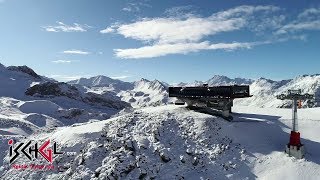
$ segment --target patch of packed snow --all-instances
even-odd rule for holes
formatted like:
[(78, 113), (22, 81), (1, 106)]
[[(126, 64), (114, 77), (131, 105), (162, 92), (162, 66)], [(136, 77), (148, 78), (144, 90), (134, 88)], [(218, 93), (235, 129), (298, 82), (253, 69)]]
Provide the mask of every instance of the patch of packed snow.
[(33, 100), (35, 101), (31, 101), (21, 102), (17, 104), (17, 105), (20, 110), (25, 113), (37, 113), (51, 115), (57, 112), (61, 107), (54, 103), (50, 101), (46, 100)]

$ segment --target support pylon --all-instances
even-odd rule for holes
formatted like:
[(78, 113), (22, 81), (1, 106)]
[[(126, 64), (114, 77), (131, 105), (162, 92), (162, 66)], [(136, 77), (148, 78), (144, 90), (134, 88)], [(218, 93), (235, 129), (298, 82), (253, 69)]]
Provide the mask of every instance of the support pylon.
[(302, 107), (302, 103), (301, 100), (311, 99), (314, 97), (313, 96), (309, 94), (305, 94), (303, 95), (301, 94), (301, 90), (289, 90), (287, 95), (283, 94), (277, 96), (277, 98), (283, 100), (288, 99), (292, 100), (292, 128), (290, 136), (290, 140), (288, 144), (286, 146), (285, 152), (291, 156), (295, 157), (295, 158), (299, 159), (303, 158), (305, 154), (305, 150), (304, 146), (301, 142), (300, 137), (300, 133), (298, 130), (298, 122), (297, 109)]

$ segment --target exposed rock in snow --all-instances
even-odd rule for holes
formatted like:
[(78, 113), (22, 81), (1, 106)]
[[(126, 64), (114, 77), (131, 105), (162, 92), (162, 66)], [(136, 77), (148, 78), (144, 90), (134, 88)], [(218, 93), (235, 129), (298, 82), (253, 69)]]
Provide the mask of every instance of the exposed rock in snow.
[(219, 76), (217, 75), (207, 81), (196, 81), (192, 83), (181, 83), (176, 86), (200, 86), (205, 83), (210, 86), (233, 85), (250, 85), (250, 94), (254, 96), (250, 98), (238, 99), (235, 100), (235, 105), (249, 106), (260, 107), (273, 107), (288, 108), (292, 106), (292, 101), (286, 101), (279, 100), (275, 97), (280, 94), (287, 94), (288, 90), (295, 89), (301, 89), (302, 93), (306, 93), (310, 94), (315, 95), (315, 100), (308, 100), (303, 103), (303, 107), (316, 107), (320, 106), (320, 75), (307, 75), (299, 76), (293, 79), (277, 81), (269, 80), (271, 79), (261, 78), (255, 80), (239, 78), (231, 79), (225, 76)]
[(100, 120), (109, 118), (124, 108), (130, 107), (130, 104), (123, 101), (113, 93), (107, 93), (101, 95), (88, 92), (82, 87), (78, 88), (65, 83), (60, 83), (38, 75), (31, 69), (25, 66), (20, 66), (16, 67), (12, 66), (7, 68), (0, 64), (0, 113), (1, 117), (0, 128), (1, 134), (10, 135), (21, 135), (26, 136), (41, 131), (46, 131), (59, 126), (86, 122), (92, 119)]
[(239, 78), (231, 79), (225, 76), (216, 75), (214, 76), (210, 79), (207, 81), (206, 82), (209, 86), (213, 86), (228, 85), (248, 85), (252, 83), (254, 81), (250, 79)]
[[(304, 75), (291, 80), (275, 81), (262, 78), (255, 81), (240, 78), (232, 79), (222, 76), (215, 76), (206, 82), (212, 86), (218, 85), (249, 84), (254, 97), (240, 100), (236, 100), (234, 110), (234, 122), (227, 122), (216, 117), (191, 111), (182, 106), (164, 105), (174, 100), (168, 98), (167, 84), (156, 80), (150, 81), (145, 79), (132, 83), (115, 82), (107, 78), (99, 77), (93, 78), (85, 88), (80, 81), (73, 86), (65, 83), (59, 83), (43, 77), (38, 78), (29, 68), (6, 68), (0, 64), (0, 138), (3, 142), (0, 146), (0, 179), (187, 179), (315, 179), (320, 176), (319, 129), (320, 108), (299, 109), (299, 129), (302, 134), (302, 141), (307, 147), (306, 160), (296, 160), (283, 153), (284, 145), (288, 142), (291, 122), (291, 109), (265, 108), (268, 107), (291, 107), (290, 101), (278, 101), (275, 96), (290, 89), (302, 89), (304, 93), (315, 94), (318, 99), (320, 95), (320, 75)], [(8, 139), (13, 139), (19, 142), (31, 140), (40, 141), (50, 139), (57, 142), (59, 148), (66, 153), (54, 158), (54, 170), (13, 170), (8, 162)], [(16, 164), (44, 163), (43, 159), (31, 161), (20, 157)], [(319, 106), (319, 101), (304, 102), (304, 107), (313, 106)], [(202, 85), (203, 81), (196, 81), (192, 85)], [(131, 109), (129, 104), (122, 101), (128, 102), (137, 109)], [(75, 156), (66, 154), (69, 152), (75, 152)], [(252, 107), (242, 107), (238, 105), (248, 105)], [(141, 108), (143, 106), (158, 106)], [(261, 109), (255, 107), (266, 107)]]
[[(308, 75), (300, 76), (294, 79), (278, 81), (275, 81), (263, 78), (255, 80), (240, 78), (236, 78), (232, 79), (225, 76), (216, 75), (206, 81), (195, 81), (192, 83), (180, 83), (175, 86), (200, 86), (207, 83), (210, 86), (233, 85), (250, 85), (250, 90), (253, 97), (237, 100), (235, 100), (235, 105), (243, 105), (261, 107), (284, 107), (286, 108), (291, 107), (291, 102), (278, 100), (276, 99), (276, 95), (283, 93), (287, 93), (288, 89), (302, 89), (304, 93), (315, 94), (317, 100), (309, 100), (303, 103), (303, 107), (315, 107), (319, 106), (320, 92), (320, 75)], [(140, 107), (153, 106), (171, 103), (175, 100), (167, 98), (168, 93), (167, 91), (168, 85), (157, 80), (151, 81), (144, 79), (142, 79), (133, 83), (130, 89), (120, 88), (115, 91), (107, 85), (107, 87), (100, 86), (98, 87), (91, 87), (87, 88), (87, 92), (92, 92), (98, 94), (106, 94), (115, 93), (124, 101), (129, 103), (134, 107)], [(119, 83), (119, 79), (115, 81)]]
[[(68, 179), (101, 179), (105, 178), (114, 179), (182, 179), (188, 179), (211, 178), (224, 179), (228, 174), (232, 174), (238, 178), (253, 177), (244, 161), (241, 161), (241, 153), (242, 149), (240, 145), (233, 143), (231, 139), (222, 133), (226, 125), (224, 121), (208, 115), (188, 111), (184, 108), (178, 108), (175, 106), (166, 106), (164, 107), (148, 108), (140, 110), (104, 121), (84, 124), (79, 126), (67, 127), (55, 132), (48, 134), (43, 134), (34, 138), (46, 139), (48, 137), (57, 142), (62, 146), (64, 151), (70, 151), (79, 153), (75, 157), (60, 156), (56, 158), (54, 164), (66, 168), (60, 173), (53, 171), (46, 171), (35, 176), (31, 171), (18, 171), (12, 170), (4, 171), (3, 177), (8, 178), (13, 177), (17, 177), (53, 179), (59, 179), (64, 177)], [(8, 168), (5, 163), (4, 169)]]
[(120, 110), (124, 108), (129, 107), (130, 105), (115, 98), (107, 99), (106, 96), (101, 95), (89, 92), (85, 93), (80, 91), (74, 86), (65, 83), (45, 82), (47, 83), (38, 84), (31, 87), (26, 91), (26, 95), (45, 98), (52, 98), (62, 96), (67, 97), (71, 99), (77, 100), (93, 105), (98, 105), (116, 109)]
[(141, 79), (141, 80), (134, 82), (134, 88), (131, 90), (127, 90), (119, 92), (118, 95), (124, 101), (131, 103), (132, 107), (136, 107), (157, 106), (165, 104), (170, 103), (171, 99), (168, 98), (168, 90), (167, 92), (168, 87), (163, 83), (157, 80), (151, 81), (150, 81), (146, 79)]
[[(291, 110), (289, 109), (239, 107), (234, 110), (239, 113), (235, 117), (235, 122), (227, 122), (213, 116), (194, 112), (182, 107), (168, 105), (160, 107), (150, 107), (142, 109), (103, 121), (82, 123), (68, 127), (60, 128), (53, 132), (40, 134), (31, 136), (27, 139), (40, 140), (45, 140), (49, 138), (57, 142), (63, 152), (76, 152), (76, 156), (60, 155), (54, 159), (54, 164), (58, 169), (44, 171), (18, 170), (10, 169), (7, 158), (4, 158), (3, 165), (0, 169), (0, 173), (4, 179), (14, 179), (18, 177), (40, 179), (140, 179), (243, 179), (277, 179), (282, 176), (288, 179), (316, 179), (320, 174), (320, 165), (319, 138), (317, 134), (319, 126), (319, 108), (300, 110), (302, 141), (309, 149), (305, 160), (297, 160), (283, 153), (284, 146), (289, 140), (289, 130)], [(17, 164), (29, 163), (27, 159), (19, 158)], [(40, 159), (31, 163), (44, 163)]]
[(41, 97), (50, 96), (54, 97), (55, 96), (65, 96), (72, 99), (76, 99), (80, 97), (81, 96), (81, 92), (75, 87), (65, 83), (46, 82), (44, 83), (35, 85), (27, 89), (26, 93), (25, 94), (29, 96), (37, 96)]
[(250, 85), (254, 80), (242, 78), (236, 78), (232, 79), (226, 76), (216, 75), (213, 76), (213, 77), (206, 81), (197, 81), (197, 80), (191, 83), (186, 83), (182, 82), (176, 85), (179, 86), (202, 86), (203, 84), (207, 84), (210, 86), (215, 86), (232, 85)]
[(165, 104), (169, 102), (167, 95), (167, 90), (168, 84), (164, 83), (157, 80), (151, 81), (142, 78), (141, 80), (131, 83), (113, 79), (103, 76), (97, 76), (88, 79), (84, 78), (68, 82), (70, 84), (80, 85), (85, 86), (86, 91), (105, 96), (116, 95), (124, 101), (130, 103), (134, 107), (138, 107), (155, 106)]

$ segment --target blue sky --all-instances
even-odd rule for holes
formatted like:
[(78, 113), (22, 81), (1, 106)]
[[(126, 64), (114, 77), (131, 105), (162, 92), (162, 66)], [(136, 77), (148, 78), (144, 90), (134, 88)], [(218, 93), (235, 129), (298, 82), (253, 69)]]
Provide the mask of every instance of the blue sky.
[(64, 81), (80, 77), (86, 77), (98, 75), (105, 75), (127, 81), (133, 81), (143, 77), (149, 79), (157, 79), (171, 83), (182, 82), (190, 82), (194, 80), (206, 80), (216, 74), (232, 77), (286, 79), (305, 74), (314, 74), (319, 73), (320, 61), (320, 2), (316, 0), (312, 1), (256, 1), (258, 2), (232, 0), (228, 1), (198, 0), (155, 1), (151, 0), (138, 1), (100, 0), (0, 0), (0, 62), (6, 65), (27, 65), (32, 68), (38, 73)]

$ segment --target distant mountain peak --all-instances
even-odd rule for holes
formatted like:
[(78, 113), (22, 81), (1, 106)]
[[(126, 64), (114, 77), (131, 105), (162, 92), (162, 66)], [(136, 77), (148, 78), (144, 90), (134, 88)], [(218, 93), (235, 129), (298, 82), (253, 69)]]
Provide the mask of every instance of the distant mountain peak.
[(223, 79), (221, 78), (226, 79), (230, 79), (230, 78), (224, 75), (215, 75), (210, 79), (214, 79), (216, 78)]
[(214, 75), (212, 78), (205, 82), (211, 86), (226, 85), (237, 85), (248, 84), (248, 85), (252, 83), (254, 81), (250, 79), (239, 78), (239, 77), (233, 79), (223, 75)]
[(138, 81), (146, 82), (150, 82), (150, 80), (143, 78), (142, 78)]
[(107, 88), (110, 90), (112, 90), (118, 92), (122, 90), (126, 90), (134, 88), (132, 83), (122, 81), (117, 79), (113, 79), (109, 77), (103, 75), (99, 75), (97, 76), (96, 76), (88, 78), (82, 78), (68, 82), (68, 84), (85, 86), (88, 87), (95, 87), (100, 88), (98, 87)]
[(270, 82), (271, 83), (276, 82), (276, 81), (262, 77), (261, 77), (256, 80), (258, 81), (263, 81)]

